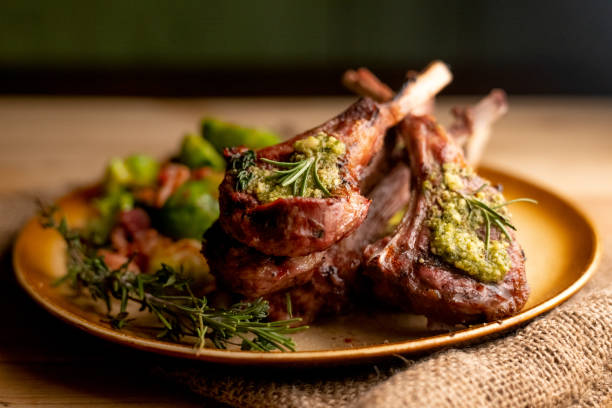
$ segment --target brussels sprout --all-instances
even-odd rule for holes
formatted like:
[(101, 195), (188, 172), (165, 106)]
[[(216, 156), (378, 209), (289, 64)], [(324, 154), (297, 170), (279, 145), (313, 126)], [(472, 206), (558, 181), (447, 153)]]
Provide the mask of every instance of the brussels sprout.
[(275, 134), (271, 132), (257, 129), (247, 128), (218, 120), (209, 118), (202, 119), (202, 136), (207, 140), (216, 148), (218, 152), (222, 153), (225, 147), (244, 146), (253, 149), (264, 147), (276, 144), (280, 142), (280, 138)]
[(156, 181), (160, 166), (157, 160), (149, 156), (143, 155), (133, 155), (126, 158), (124, 161), (132, 177), (131, 182), (132, 184), (141, 186), (144, 185), (151, 185)]
[(111, 230), (115, 223), (117, 215), (120, 211), (125, 211), (133, 209), (134, 205), (134, 196), (128, 191), (118, 189), (108, 193), (104, 196), (94, 200), (93, 205), (99, 214), (89, 222), (87, 226), (87, 234), (92, 242), (98, 245), (104, 244), (108, 239)]
[(127, 184), (130, 180), (131, 176), (129, 171), (123, 160), (118, 158), (114, 158), (110, 160), (107, 168), (106, 181), (108, 185), (116, 185), (118, 186)]
[(157, 218), (158, 228), (164, 234), (176, 239), (185, 238), (193, 238), (200, 239), (205, 232), (219, 216), (219, 206), (217, 200), (211, 195), (210, 188), (210, 183), (205, 180), (192, 180), (185, 183), (174, 193), (171, 195), (160, 210)]
[(149, 156), (143, 155), (133, 155), (123, 159), (114, 158), (109, 163), (106, 174), (106, 184), (107, 190), (116, 190), (120, 187), (130, 187), (147, 186), (152, 184), (156, 181), (160, 166), (157, 160)]
[(102, 217), (112, 217), (117, 212), (131, 210), (134, 206), (134, 196), (130, 193), (126, 191), (117, 191), (108, 194), (94, 201), (94, 205)]
[(214, 198), (218, 199), (219, 191), (219, 186), (222, 182), (224, 178), (225, 174), (224, 172), (220, 172), (207, 168), (202, 170), (208, 171), (204, 174), (200, 176), (203, 178), (198, 178), (197, 180), (207, 186), (207, 190)]
[(207, 166), (223, 172), (225, 166), (225, 162), (222, 156), (216, 151), (214, 146), (211, 143), (200, 136), (195, 134), (187, 134), (183, 139), (179, 156), (179, 161), (191, 168), (195, 168)]

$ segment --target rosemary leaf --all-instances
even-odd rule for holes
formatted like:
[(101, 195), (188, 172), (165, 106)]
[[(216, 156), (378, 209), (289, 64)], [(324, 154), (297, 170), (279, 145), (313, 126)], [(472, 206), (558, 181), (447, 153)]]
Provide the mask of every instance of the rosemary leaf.
[(492, 207), (494, 209), (500, 208), (508, 205), (511, 204), (519, 202), (526, 202), (534, 204), (538, 204), (538, 201), (533, 199), (527, 198), (517, 198), (500, 204)]
[(291, 292), (287, 292), (286, 295), (286, 308), (288, 316), (291, 318), (293, 317), (292, 306)]
[(319, 156), (307, 158), (296, 162), (282, 162), (261, 158), (260, 160), (264, 162), (288, 170), (275, 170), (274, 175), (277, 179), (278, 183), (284, 187), (291, 186), (293, 196), (305, 196), (308, 185), (308, 181), (310, 177), (314, 180), (314, 187), (319, 189), (327, 196), (331, 196), (331, 194), (321, 181), (318, 175), (317, 169), (318, 169)]
[(526, 202), (535, 204), (539, 203), (537, 201), (529, 198), (519, 198), (511, 200), (492, 206), (477, 198), (475, 196), (489, 185), (484, 183), (469, 196), (457, 192), (465, 201), (469, 212), (468, 221), (474, 213), (478, 211), (482, 214), (485, 223), (484, 227), (485, 233), (485, 250), (488, 250), (490, 239), (492, 224), (511, 242), (512, 238), (507, 229), (508, 227), (516, 231), (516, 227), (512, 224), (508, 218), (496, 210), (511, 204), (519, 202)]
[(487, 251), (489, 246), (490, 238), (490, 234), (491, 222), (490, 217), (488, 213), (484, 212), (485, 224), (485, 251)]
[(317, 157), (315, 161), (313, 171), (312, 171), (315, 182), (317, 187), (324, 192), (325, 195), (329, 197), (331, 194), (327, 189), (322, 183), (318, 175), (317, 168), (318, 170), (318, 163), (319, 157)]

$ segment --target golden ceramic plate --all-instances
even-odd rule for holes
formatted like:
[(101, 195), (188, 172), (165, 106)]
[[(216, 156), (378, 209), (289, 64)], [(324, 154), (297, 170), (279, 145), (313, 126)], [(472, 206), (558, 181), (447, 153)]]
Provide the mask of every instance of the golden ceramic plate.
[[(31, 219), (19, 235), (14, 250), (14, 267), (18, 281), (33, 298), (51, 313), (65, 321), (99, 337), (136, 348), (163, 354), (192, 359), (233, 364), (269, 364), (292, 365), (341, 364), (393, 355), (428, 351), (444, 346), (455, 345), (516, 326), (560, 304), (578, 291), (593, 274), (599, 259), (599, 241), (592, 223), (577, 207), (556, 194), (517, 177), (490, 169), (481, 169), (482, 175), (497, 183), (504, 184), (506, 198), (529, 197), (539, 200), (539, 205), (517, 205), (512, 208), (514, 222), (518, 228), (519, 239), (527, 255), (527, 276), (531, 291), (529, 300), (522, 312), (510, 318), (451, 332), (427, 329), (425, 317), (380, 311), (364, 311), (315, 323), (309, 330), (293, 335), (298, 351), (290, 353), (269, 353), (208, 349), (197, 351), (189, 344), (177, 344), (156, 340), (146, 328), (151, 321), (149, 316), (137, 314), (136, 325), (119, 331), (113, 329), (104, 320), (105, 307), (84, 296), (76, 296), (66, 287), (54, 287), (51, 283), (65, 272), (64, 242), (55, 231), (43, 230), (36, 218)], [(82, 191), (77, 191), (60, 200), (59, 205), (72, 226), (82, 225), (90, 213), (85, 203)]]

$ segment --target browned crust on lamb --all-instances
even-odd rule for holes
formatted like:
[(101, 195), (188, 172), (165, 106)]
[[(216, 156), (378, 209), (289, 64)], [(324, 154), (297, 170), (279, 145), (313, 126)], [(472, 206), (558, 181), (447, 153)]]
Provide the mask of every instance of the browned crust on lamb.
[[(426, 116), (404, 121), (400, 128), (410, 148), (412, 173), (415, 180), (408, 212), (394, 234), (366, 248), (367, 267), (365, 272), (372, 280), (376, 295), (384, 301), (411, 312), (423, 314), (433, 319), (451, 323), (471, 323), (495, 320), (515, 314), (524, 306), (529, 293), (525, 273), (525, 260), (523, 252), (512, 232), (512, 242), (508, 250), (511, 260), (511, 268), (500, 283), (483, 283), (467, 275), (431, 254), (429, 248), (429, 228), (424, 224), (429, 204), (421, 186), (435, 167), (447, 162), (454, 162), (464, 166), (462, 152), (431, 117)], [(484, 182), (476, 178), (471, 187), (475, 189)], [(499, 231), (493, 229), (492, 239), (499, 239)]]
[(225, 287), (248, 298), (254, 298), (294, 286), (300, 285), (310, 281), (316, 271), (331, 270), (340, 270), (342, 275), (346, 277), (345, 271), (359, 265), (363, 248), (381, 234), (385, 227), (387, 221), (407, 200), (409, 189), (409, 171), (406, 165), (398, 164), (372, 192), (372, 198), (377, 200), (364, 223), (352, 234), (325, 250), (298, 257), (282, 257), (266, 255), (235, 240), (223, 231), (217, 222), (206, 232), (203, 247), (203, 252), (209, 263), (211, 270), (220, 280)]
[(421, 104), (429, 99), (451, 80), (450, 73), (444, 64), (437, 62), (430, 65), (419, 78), (408, 82), (393, 100), (381, 105), (367, 98), (361, 99), (343, 113), (320, 126), (301, 134), (286, 142), (259, 150), (256, 156), (276, 160), (288, 160), (293, 151), (294, 141), (322, 132), (336, 137), (346, 145), (347, 152), (342, 167), (343, 183), (332, 193), (332, 197), (324, 199), (293, 197), (264, 204), (258, 202), (254, 196), (235, 191), (234, 175), (229, 170), (220, 188), (220, 225), (233, 238), (266, 254), (280, 256), (301, 256), (327, 248), (351, 232), (360, 225), (367, 213), (369, 200), (362, 196), (358, 185), (362, 173), (376, 153), (382, 149), (385, 132)]

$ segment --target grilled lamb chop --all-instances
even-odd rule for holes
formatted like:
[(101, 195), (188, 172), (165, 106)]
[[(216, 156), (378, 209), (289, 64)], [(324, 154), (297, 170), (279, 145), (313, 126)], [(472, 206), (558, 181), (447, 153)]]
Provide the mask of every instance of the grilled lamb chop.
[[(323, 252), (319, 251), (305, 256), (295, 257), (277, 257), (264, 254), (249, 247), (235, 240), (227, 235), (217, 222), (206, 232), (203, 248), (203, 252), (213, 272), (224, 284), (231, 291), (249, 297), (257, 297), (307, 283), (313, 278), (313, 272), (323, 260)], [(380, 159), (374, 158), (367, 170), (362, 173), (361, 186), (377, 184), (382, 177), (388, 174), (390, 167), (401, 158), (395, 158), (392, 152), (396, 144), (395, 137), (397, 133), (393, 130), (388, 132), (385, 148), (379, 152)], [(477, 110), (484, 113), (477, 117), (480, 122), (488, 122), (489, 127), (498, 115), (483, 116), (489, 111)], [(466, 126), (459, 128), (457, 139), (463, 142), (471, 138), (465, 134), (471, 129)], [(491, 96), (487, 96), (477, 105), (490, 104)], [(326, 250), (331, 251), (337, 245), (342, 245), (343, 239)], [(294, 290), (301, 292), (307, 292), (314, 289), (299, 288)], [(463, 108), (462, 112), (469, 112), (471, 108)], [(306, 297), (305, 293), (295, 297)], [(370, 191), (363, 186), (362, 191)], [(307, 284), (308, 288), (314, 286)]]
[[(371, 278), (376, 295), (382, 300), (408, 311), (425, 315), (431, 319), (451, 323), (469, 323), (499, 319), (517, 313), (528, 299), (528, 289), (525, 276), (524, 254), (512, 230), (508, 228), (510, 216), (503, 210), (501, 194), (472, 171), (465, 162), (461, 149), (430, 116), (408, 118), (400, 124), (400, 130), (409, 148), (413, 182), (408, 210), (394, 234), (367, 247), (365, 253), (366, 265), (365, 274)], [(496, 209), (503, 218), (496, 224), (493, 214), (483, 211), (477, 201)]]
[[(287, 294), (291, 297), (292, 315), (302, 317), (300, 324), (307, 324), (320, 314), (337, 314), (346, 309), (350, 301), (349, 295), (355, 288), (357, 279), (356, 272), (363, 260), (359, 258), (359, 266), (354, 261), (353, 268), (348, 268), (346, 260), (341, 259), (326, 263), (330, 268), (319, 267), (306, 284), (266, 296), (270, 304), (270, 315), (272, 319), (284, 319), (289, 317), (287, 310)], [(456, 117), (449, 131), (450, 135), (456, 143), (463, 147), (465, 153), (473, 156), (475, 165), (488, 138), (492, 124), (500, 118), (507, 110), (505, 94), (502, 90), (493, 90), (474, 107), (454, 107), (452, 113)], [(379, 101), (389, 96), (390, 89), (368, 70), (363, 67), (357, 71), (347, 71), (342, 81), (347, 87)], [(359, 228), (356, 233), (330, 247), (326, 252), (333, 252), (336, 247), (340, 247), (360, 230)], [(433, 100), (420, 108), (425, 113), (429, 113), (433, 107)], [(476, 144), (473, 140), (481, 141)]]
[(240, 294), (248, 298), (255, 298), (294, 286), (303, 284), (309, 281), (315, 268), (322, 262), (325, 250), (298, 257), (279, 257), (264, 254), (237, 241), (224, 232), (217, 220), (207, 231), (204, 236), (202, 251), (213, 273), (220, 281), (222, 286), (234, 293)]
[(409, 81), (392, 101), (384, 103), (377, 103), (368, 98), (361, 99), (343, 113), (320, 126), (297, 136), (286, 142), (259, 150), (254, 165), (260, 169), (275, 170), (273, 166), (261, 160), (288, 161), (295, 152), (295, 142), (319, 135), (331, 136), (344, 144), (346, 151), (341, 157), (338, 163), (341, 182), (330, 191), (331, 197), (321, 198), (293, 196), (262, 203), (253, 192), (246, 191), (240, 183), (240, 172), (231, 169), (233, 164), (245, 157), (245, 149), (234, 149), (226, 151), (226, 156), (230, 162), (230, 167), (220, 188), (220, 224), (224, 231), (237, 240), (266, 254), (280, 256), (301, 256), (326, 249), (357, 228), (366, 216), (370, 202), (361, 193), (359, 186), (361, 174), (371, 161), (372, 157), (382, 148), (384, 136), (388, 128), (392, 127), (424, 102), (428, 100), (450, 81), (451, 76), (446, 66), (439, 62), (434, 62), (414, 81)]
[[(361, 252), (366, 245), (381, 235), (387, 220), (406, 203), (409, 186), (408, 167), (399, 163), (394, 170), (389, 173), (370, 194), (373, 203), (366, 219), (357, 230), (328, 249), (297, 257), (277, 257), (264, 254), (240, 243), (224, 233), (219, 224), (215, 223), (204, 235), (203, 253), (213, 272), (220, 280), (225, 287), (248, 298), (255, 298), (278, 291), (307, 283), (311, 280), (316, 271), (337, 269), (344, 275), (349, 273), (344, 271), (347, 261), (356, 262), (356, 267), (360, 264), (361, 256), (355, 256), (355, 251)], [(351, 254), (348, 259), (342, 254)], [(352, 249), (362, 243), (358, 249)]]
[[(399, 163), (374, 189), (370, 195), (372, 204), (366, 219), (357, 230), (328, 249), (317, 254), (323, 254), (322, 260), (311, 270), (308, 283), (285, 291), (273, 293), (264, 297), (270, 302), (270, 319), (275, 320), (287, 318), (287, 294), (291, 300), (293, 315), (303, 318), (300, 324), (307, 324), (321, 313), (338, 314), (350, 304), (351, 295), (356, 289), (358, 278), (358, 271), (362, 264), (363, 252), (365, 247), (383, 235), (387, 229), (389, 219), (409, 201), (410, 171), (406, 165)], [(311, 257), (315, 254), (311, 254), (301, 258)]]

